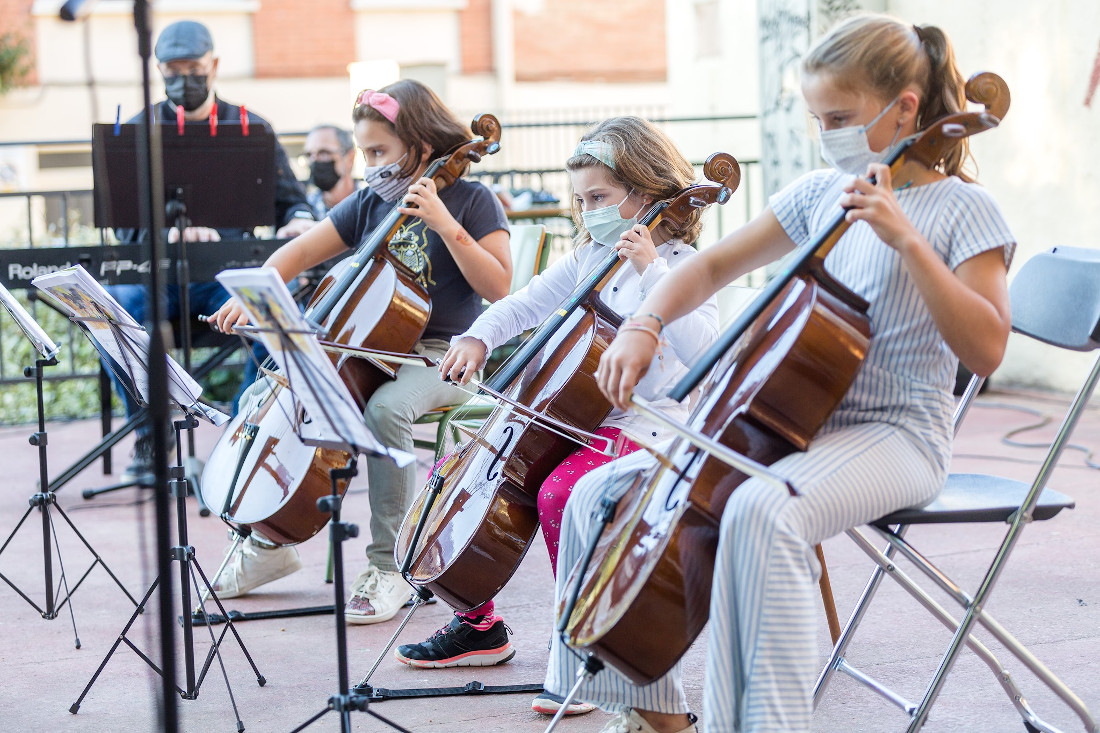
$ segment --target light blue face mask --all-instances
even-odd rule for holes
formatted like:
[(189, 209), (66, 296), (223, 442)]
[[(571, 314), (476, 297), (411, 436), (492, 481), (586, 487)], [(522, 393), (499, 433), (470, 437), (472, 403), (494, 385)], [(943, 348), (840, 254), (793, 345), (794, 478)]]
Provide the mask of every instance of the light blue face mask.
[(901, 128), (899, 127), (891, 143), (880, 152), (871, 151), (866, 133), (897, 103), (899, 96), (892, 101), (866, 125), (845, 127), (821, 132), (819, 138), (822, 159), (833, 168), (841, 172), (858, 176), (865, 174), (870, 164), (882, 162), (890, 149), (896, 141)]
[(589, 211), (582, 212), (582, 223), (594, 241), (601, 244), (609, 246), (613, 245), (620, 239), (622, 235), (636, 223), (638, 214), (629, 219), (623, 218), (620, 212), (620, 206), (630, 197), (630, 191), (622, 201), (616, 204)]

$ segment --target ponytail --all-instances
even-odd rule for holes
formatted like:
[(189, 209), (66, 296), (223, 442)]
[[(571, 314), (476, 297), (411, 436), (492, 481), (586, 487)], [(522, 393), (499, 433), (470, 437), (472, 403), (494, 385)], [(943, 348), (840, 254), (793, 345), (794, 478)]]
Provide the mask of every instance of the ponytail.
[[(921, 47), (929, 61), (928, 81), (918, 114), (918, 129), (922, 130), (941, 117), (966, 110), (965, 81), (957, 67), (954, 51), (949, 40), (942, 30), (935, 26), (914, 26), (914, 31)], [(968, 141), (963, 138), (945, 157), (942, 163), (943, 172), (948, 175), (956, 175), (968, 180), (961, 170), (970, 157)]]
[[(936, 26), (913, 26), (886, 15), (862, 14), (842, 20), (812, 46), (803, 59), (803, 72), (809, 74), (825, 72), (849, 90), (871, 89), (885, 100), (893, 99), (910, 86), (919, 90), (920, 104), (918, 111), (917, 129), (923, 131), (944, 115), (963, 111), (966, 107), (965, 82), (957, 67), (954, 51), (947, 36)], [(967, 141), (962, 139), (937, 167), (944, 173), (971, 180), (962, 170), (965, 163), (971, 158)]]

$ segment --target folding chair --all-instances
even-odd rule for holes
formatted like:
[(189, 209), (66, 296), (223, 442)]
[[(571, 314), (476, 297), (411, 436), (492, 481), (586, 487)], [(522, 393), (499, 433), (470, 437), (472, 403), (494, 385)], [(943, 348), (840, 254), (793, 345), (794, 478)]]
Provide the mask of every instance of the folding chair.
[[(415, 439), (414, 446), (421, 448), (434, 449), (436, 462), (445, 455), (448, 442), (456, 443), (461, 440), (460, 427), (476, 430), (482, 421), (487, 419), (496, 405), (496, 401), (482, 396), (475, 396), (462, 405), (438, 408), (427, 413), (417, 420), (416, 424), (438, 423), (434, 440)], [(514, 293), (526, 286), (535, 275), (540, 273), (546, 266), (549, 253), (548, 238), (545, 225), (512, 225), (510, 235), (510, 245), (513, 269), (510, 293)]]
[[(970, 634), (977, 622), (1073, 710), (1089, 732), (1100, 731), (1100, 726), (1080, 699), (984, 609), (1024, 526), (1033, 521), (1046, 520), (1075, 505), (1072, 499), (1045, 486), (1100, 376), (1100, 355), (1073, 400), (1032, 484), (989, 475), (951, 473), (939, 497), (926, 507), (895, 512), (874, 522), (869, 528), (889, 543), (883, 551), (876, 548), (866, 532), (857, 527), (847, 533), (877, 565), (814, 688), (815, 707), (835, 672), (842, 671), (904, 710), (909, 716), (908, 732), (918, 731), (923, 725), (965, 643), (991, 669), (1030, 731), (1058, 732), (1034, 713), (1011, 676), (985, 645)], [(1057, 347), (1078, 351), (1092, 351), (1100, 347), (1100, 251), (1059, 247), (1032, 258), (1019, 270), (1010, 287), (1013, 331)], [(889, 576), (955, 634), (919, 704), (911, 702), (850, 664), (845, 655), (883, 576)], [(1007, 523), (1009, 527), (975, 593), (968, 593), (922, 555), (904, 536), (912, 525), (993, 522)], [(895, 557), (900, 554), (964, 608), (961, 623), (896, 566)], [(962, 397), (954, 417), (956, 430), (983, 381), (975, 376)]]

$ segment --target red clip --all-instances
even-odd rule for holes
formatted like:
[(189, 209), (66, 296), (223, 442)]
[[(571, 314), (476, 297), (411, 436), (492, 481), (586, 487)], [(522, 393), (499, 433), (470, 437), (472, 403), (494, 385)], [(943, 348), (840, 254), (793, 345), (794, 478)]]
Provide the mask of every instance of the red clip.
[(181, 137), (184, 133), (185, 119), (185, 112), (182, 105), (176, 105), (176, 113), (178, 133)]
[(240, 121), (242, 136), (248, 137), (249, 133), (249, 121), (247, 111), (244, 105), (240, 105)]
[(211, 112), (209, 120), (210, 130), (210, 137), (216, 137), (217, 133), (218, 118), (217, 115), (217, 109), (216, 104)]

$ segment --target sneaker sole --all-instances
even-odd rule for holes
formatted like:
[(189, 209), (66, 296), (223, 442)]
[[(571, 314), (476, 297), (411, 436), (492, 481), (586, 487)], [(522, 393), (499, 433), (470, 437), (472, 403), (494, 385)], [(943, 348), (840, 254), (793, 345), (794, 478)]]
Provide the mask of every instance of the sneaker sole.
[[(544, 705), (541, 701), (532, 703), (532, 710), (537, 713), (543, 715), (554, 716), (561, 707), (559, 703), (552, 701), (546, 701)], [(596, 709), (596, 706), (585, 703), (572, 703), (563, 715), (570, 716), (582, 715), (591, 712)]]
[(502, 664), (513, 658), (517, 652), (510, 644), (495, 650), (475, 651), (443, 660), (419, 660), (406, 657), (395, 650), (395, 657), (401, 662), (407, 665), (418, 668), (484, 667)]

